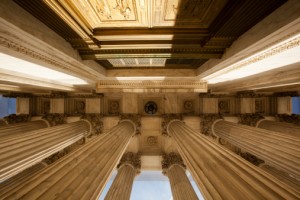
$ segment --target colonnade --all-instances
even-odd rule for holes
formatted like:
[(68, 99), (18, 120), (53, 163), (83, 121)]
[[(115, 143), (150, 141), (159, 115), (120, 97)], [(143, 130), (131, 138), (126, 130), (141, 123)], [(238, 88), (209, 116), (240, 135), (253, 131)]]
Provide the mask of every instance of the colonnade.
[[(0, 143), (0, 177), (2, 181), (0, 185), (0, 197), (4, 199), (52, 199), (56, 198), (65, 199), (98, 199), (113, 171), (117, 166), (118, 172), (105, 198), (107, 200), (118, 199), (125, 200), (130, 199), (130, 194), (135, 176), (139, 174), (141, 166), (140, 155), (129, 152), (124, 153), (130, 141), (140, 130), (140, 123), (134, 118), (127, 117), (127, 119), (122, 118), (118, 124), (105, 133), (95, 135), (83, 145), (49, 166), (44, 165), (40, 163), (43, 159), (77, 141), (86, 137), (93, 132), (92, 123), (84, 119), (74, 122), (52, 126), (45, 120), (22, 122), (11, 125), (1, 125), (0, 130), (0, 137), (4, 139)], [(177, 119), (169, 120), (163, 123), (169, 137), (173, 140), (177, 147), (178, 153), (173, 152), (163, 156), (162, 163), (163, 172), (169, 179), (174, 200), (188, 199), (192, 200), (198, 198), (190, 183), (185, 171), (189, 170), (205, 199), (281, 199), (300, 199), (299, 184), (292, 180), (299, 180), (300, 152), (300, 138), (295, 131), (299, 127), (293, 127), (288, 135), (284, 133), (284, 124), (273, 122), (272, 123), (260, 121), (257, 127), (252, 127), (225, 121), (221, 119), (217, 119), (212, 123), (211, 128), (214, 135), (210, 137), (193, 130), (182, 121)], [(263, 159), (265, 163), (262, 167), (255, 166), (218, 144), (213, 137), (220, 138), (229, 142), (246, 151)], [(276, 169), (289, 175), (292, 181), (282, 181), (271, 174)], [(280, 127), (282, 131), (274, 131), (275, 126)], [(18, 131), (21, 125), (25, 131)], [(31, 128), (26, 129), (26, 125)]]

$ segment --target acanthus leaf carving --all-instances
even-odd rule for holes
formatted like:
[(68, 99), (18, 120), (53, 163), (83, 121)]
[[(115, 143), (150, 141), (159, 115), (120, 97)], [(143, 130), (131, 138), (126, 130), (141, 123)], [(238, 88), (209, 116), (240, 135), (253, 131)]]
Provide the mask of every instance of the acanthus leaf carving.
[(166, 174), (167, 171), (169, 167), (170, 167), (175, 164), (179, 165), (185, 169), (186, 169), (186, 166), (185, 166), (183, 161), (181, 157), (178, 153), (172, 152), (168, 154), (163, 154), (162, 156), (163, 160), (162, 158), (162, 164), (163, 174)]
[(121, 166), (128, 164), (126, 165), (130, 165), (135, 168), (136, 172), (138, 173), (140, 172), (141, 164), (141, 154), (139, 153), (128, 152), (124, 154), (121, 159), (117, 167), (118, 168), (123, 167)]
[(167, 131), (167, 127), (169, 123), (173, 120), (178, 120), (182, 121), (183, 118), (182, 115), (178, 114), (166, 114), (162, 115), (162, 125), (161, 123), (162, 133), (164, 135), (168, 135)]
[(61, 125), (65, 123), (66, 123), (66, 115), (64, 114), (52, 113), (54, 114), (47, 114), (42, 117), (42, 119), (43, 119), (49, 122), (50, 126), (54, 126)]
[(239, 119), (239, 123), (245, 125), (256, 127), (257, 122), (265, 118), (262, 115), (258, 114), (239, 114), (238, 117)]
[(200, 116), (201, 120), (200, 125), (201, 133), (203, 134), (212, 136), (213, 135), (212, 130), (212, 126), (215, 121), (219, 119), (223, 119), (222, 115), (220, 114), (203, 114), (201, 115)]
[(3, 118), (3, 119), (7, 124), (11, 124), (15, 123), (24, 122), (30, 121), (31, 117), (31, 115), (23, 114), (15, 115), (17, 114), (12, 114), (10, 115)]
[(121, 114), (120, 117), (120, 121), (123, 120), (131, 120), (136, 126), (136, 134), (141, 134), (141, 115), (137, 114)]
[(91, 137), (91, 135), (95, 135), (95, 134), (97, 135), (102, 133), (103, 131), (103, 123), (102, 118), (103, 118), (102, 114), (86, 114), (82, 115), (81, 119), (89, 121), (89, 123), (90, 123), (92, 127), (92, 131), (90, 135)]

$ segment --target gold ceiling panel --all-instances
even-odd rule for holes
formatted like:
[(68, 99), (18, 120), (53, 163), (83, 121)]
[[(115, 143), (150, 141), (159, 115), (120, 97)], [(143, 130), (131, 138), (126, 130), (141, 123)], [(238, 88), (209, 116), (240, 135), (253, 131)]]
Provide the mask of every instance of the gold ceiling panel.
[[(100, 28), (121, 27), (149, 27), (148, 16), (148, 0), (85, 0), (87, 1), (79, 0), (70, 0), (65, 2), (70, 3), (70, 7), (75, 13), (86, 21), (92, 29)], [(67, 11), (70, 12), (70, 10)]]
[(227, 0), (152, 0), (152, 27), (178, 27), (201, 28), (208, 28), (209, 26), (223, 8), (227, 2)]

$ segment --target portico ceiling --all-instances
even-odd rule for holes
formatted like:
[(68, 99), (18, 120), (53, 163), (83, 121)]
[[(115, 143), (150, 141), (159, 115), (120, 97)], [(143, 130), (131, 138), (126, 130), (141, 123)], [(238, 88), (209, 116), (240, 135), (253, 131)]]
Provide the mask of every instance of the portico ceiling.
[(26, 1), (20, 0), (13, 0), (56, 32), (71, 44), (79, 53), (83, 60), (96, 60), (99, 64), (107, 69), (133, 69), (142, 68), (148, 70), (150, 74), (152, 68), (179, 69), (197, 69), (208, 60), (221, 58), (226, 48), (230, 47), (234, 40), (284, 3), (287, 0), (169, 0), (53, 0), (30, 0)]

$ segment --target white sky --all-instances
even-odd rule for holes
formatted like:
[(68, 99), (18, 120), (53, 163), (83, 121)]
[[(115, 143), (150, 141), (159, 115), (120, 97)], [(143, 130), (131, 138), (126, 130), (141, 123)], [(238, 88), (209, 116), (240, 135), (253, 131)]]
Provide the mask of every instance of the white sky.
[[(167, 177), (163, 175), (161, 171), (142, 171), (140, 175), (136, 177), (134, 182), (130, 200), (173, 200), (170, 185)], [(104, 200), (105, 196), (107, 193), (115, 177), (117, 172), (115, 171), (112, 176), (101, 195), (99, 199), (100, 200)], [(195, 191), (198, 196), (199, 200), (204, 200), (201, 194), (194, 181), (189, 174), (188, 176), (190, 179)]]

